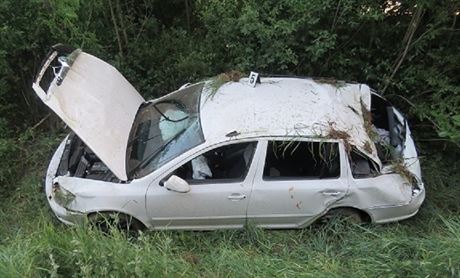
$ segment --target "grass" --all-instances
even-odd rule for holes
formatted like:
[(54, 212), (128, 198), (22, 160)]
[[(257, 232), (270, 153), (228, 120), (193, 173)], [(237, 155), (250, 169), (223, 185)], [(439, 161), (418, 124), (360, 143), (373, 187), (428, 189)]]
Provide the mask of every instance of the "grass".
[[(207, 232), (145, 232), (134, 239), (114, 230), (109, 236), (87, 227), (72, 228), (58, 223), (50, 213), (41, 189), (41, 177), (48, 159), (34, 158), (31, 171), (24, 171), (8, 195), (1, 196), (0, 211), (2, 222), (0, 229), (0, 277), (73, 276), (91, 277), (106, 276), (122, 277), (133, 276), (242, 277), (246, 276), (361, 277), (460, 277), (460, 197), (458, 162), (438, 154), (423, 161), (425, 180), (428, 187), (427, 199), (418, 215), (408, 220), (393, 224), (356, 226), (338, 221), (301, 230), (264, 231), (250, 226), (243, 230), (230, 230)], [(53, 145), (38, 142), (42, 153), (51, 152)]]
[(226, 72), (218, 75), (212, 78), (209, 84), (210, 88), (210, 90), (209, 94), (206, 98), (206, 101), (211, 100), (212, 100), (219, 89), (225, 84), (229, 82), (239, 82), (239, 81), (244, 75), (244, 74), (240, 72), (235, 70), (231, 70), (231, 71)]

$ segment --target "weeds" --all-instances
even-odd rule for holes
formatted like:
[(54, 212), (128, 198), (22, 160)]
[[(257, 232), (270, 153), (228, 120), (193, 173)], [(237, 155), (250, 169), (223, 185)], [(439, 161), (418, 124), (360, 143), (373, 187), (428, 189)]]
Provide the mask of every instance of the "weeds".
[(417, 181), (413, 174), (408, 170), (406, 165), (405, 164), (403, 159), (399, 159), (397, 160), (393, 160), (392, 163), (392, 170), (404, 178), (412, 185), (418, 184), (417, 183)]
[(335, 123), (333, 122), (329, 122), (329, 128), (326, 138), (331, 139), (342, 140), (346, 150), (348, 154), (350, 153), (352, 149), (352, 144), (351, 146), (350, 139), (351, 137), (349, 133), (345, 131), (341, 130), (339, 130), (335, 127)]

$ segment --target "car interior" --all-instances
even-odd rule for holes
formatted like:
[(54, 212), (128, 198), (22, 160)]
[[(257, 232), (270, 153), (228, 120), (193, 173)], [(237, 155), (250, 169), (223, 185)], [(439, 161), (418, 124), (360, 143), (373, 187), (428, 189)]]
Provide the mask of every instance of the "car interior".
[(340, 159), (338, 143), (318, 142), (284, 141), (269, 141), (265, 162), (263, 178), (267, 180), (291, 178), (317, 179), (332, 178), (336, 178), (340, 176)]
[(217, 181), (222, 182), (231, 180), (236, 181), (242, 181), (245, 177), (249, 169), (257, 143), (255, 142), (246, 142), (222, 146), (209, 151), (197, 157), (186, 163), (174, 171), (173, 174), (187, 181), (191, 184), (196, 183), (213, 182)]
[(374, 140), (378, 155), (383, 165), (390, 164), (395, 159), (399, 158), (401, 156), (404, 146), (406, 131), (405, 123), (401, 123), (394, 114), (393, 107), (390, 103), (381, 97), (375, 94), (371, 94), (371, 104), (372, 102), (371, 113), (372, 123), (375, 129), (374, 131), (378, 134), (378, 139)]

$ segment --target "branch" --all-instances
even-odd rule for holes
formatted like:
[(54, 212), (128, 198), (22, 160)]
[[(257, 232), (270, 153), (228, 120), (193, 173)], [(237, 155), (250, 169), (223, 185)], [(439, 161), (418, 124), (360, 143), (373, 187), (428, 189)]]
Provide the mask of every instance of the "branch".
[(111, 17), (114, 27), (117, 39), (119, 49), (119, 53), (122, 58), (123, 58), (123, 53), (121, 41), (115, 15), (114, 12), (111, 0), (108, 0), (111, 16)]
[(421, 5), (416, 7), (418, 8), (417, 9), (411, 21), (404, 37), (403, 41), (406, 44), (403, 51), (398, 57), (396, 64), (389, 78), (386, 79), (384, 88), (381, 92), (382, 96), (385, 92), (394, 76), (399, 69), (407, 54), (410, 46), (412, 42), (413, 36), (418, 26), (423, 13), (423, 9)]
[(128, 38), (127, 34), (126, 29), (123, 18), (122, 11), (119, 0), (116, 0), (117, 12), (118, 16), (120, 21), (121, 29), (123, 36), (125, 44), (125, 46), (128, 45)]
[(51, 114), (52, 113), (49, 113), (37, 123), (30, 129), (34, 130), (35, 129), (43, 123)]

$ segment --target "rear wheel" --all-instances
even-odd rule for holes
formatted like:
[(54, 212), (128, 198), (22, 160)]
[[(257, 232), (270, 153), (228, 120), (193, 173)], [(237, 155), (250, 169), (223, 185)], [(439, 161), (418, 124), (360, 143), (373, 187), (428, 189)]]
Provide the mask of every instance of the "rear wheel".
[(360, 212), (357, 210), (350, 208), (336, 208), (329, 211), (321, 218), (320, 222), (323, 223), (329, 223), (335, 221), (342, 221), (354, 224), (360, 224), (364, 222), (364, 220)]

